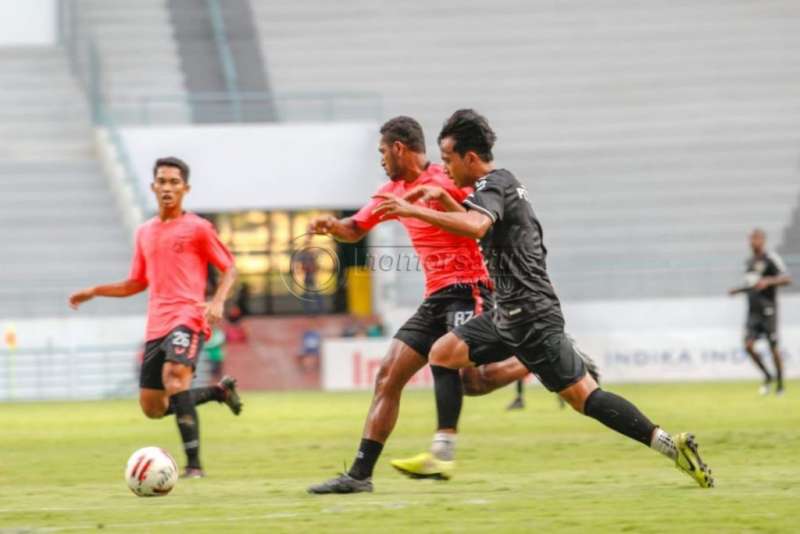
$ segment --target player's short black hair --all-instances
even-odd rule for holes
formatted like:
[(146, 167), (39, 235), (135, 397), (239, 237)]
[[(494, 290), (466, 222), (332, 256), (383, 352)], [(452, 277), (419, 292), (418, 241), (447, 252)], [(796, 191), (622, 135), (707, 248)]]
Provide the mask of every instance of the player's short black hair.
[(190, 170), (189, 165), (182, 160), (176, 157), (164, 157), (156, 160), (153, 169), (153, 176), (155, 176), (159, 167), (173, 167), (180, 170), (182, 179), (187, 183), (189, 182)]
[(426, 150), (423, 130), (419, 122), (412, 118), (407, 116), (398, 116), (389, 120), (382, 125), (380, 132), (384, 140), (387, 144), (391, 144), (397, 141), (401, 142), (411, 150), (415, 152), (425, 153)]
[(493, 160), (492, 149), (496, 140), (496, 135), (490, 126), (487, 119), (472, 109), (460, 109), (453, 113), (443, 126), (438, 138), (439, 143), (447, 137), (452, 137), (454, 141), (454, 151), (463, 157), (469, 151), (475, 152), (483, 161), (488, 162)]

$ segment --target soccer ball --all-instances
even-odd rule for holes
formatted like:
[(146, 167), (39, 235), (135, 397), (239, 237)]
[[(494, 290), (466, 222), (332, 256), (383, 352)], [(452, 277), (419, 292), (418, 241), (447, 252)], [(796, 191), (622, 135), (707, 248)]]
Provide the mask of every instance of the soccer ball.
[(141, 497), (166, 495), (173, 489), (178, 477), (178, 468), (176, 462), (168, 452), (158, 447), (145, 447), (134, 452), (128, 461), (125, 471), (125, 478), (129, 487), (134, 494)]

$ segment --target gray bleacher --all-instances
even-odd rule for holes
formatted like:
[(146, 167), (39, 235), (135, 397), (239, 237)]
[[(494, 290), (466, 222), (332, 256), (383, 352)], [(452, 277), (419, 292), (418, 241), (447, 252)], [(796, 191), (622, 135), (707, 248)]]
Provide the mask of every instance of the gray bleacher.
[[(3, 260), (0, 266), (0, 319), (11, 319), (38, 316), (54, 317), (69, 313), (66, 302), (69, 292), (89, 284), (122, 279), (127, 274), (131, 243), (130, 235), (124, 229), (107, 181), (93, 155), (93, 135), (86, 100), (70, 73), (64, 51), (59, 47), (15, 48), (0, 50), (0, 241), (3, 251)], [(88, 306), (84, 313), (106, 314), (138, 312), (143, 311), (143, 301), (138, 298), (127, 301), (113, 300), (101, 306)]]
[[(460, 107), (474, 107), (488, 116), (498, 134), (497, 163), (513, 170), (531, 190), (534, 206), (543, 221), (553, 277), (561, 294), (568, 299), (718, 294), (739, 280), (748, 230), (756, 224), (766, 229), (777, 247), (800, 191), (800, 66), (795, 57), (800, 45), (800, 4), (791, 0), (638, 3), (603, 0), (588, 2), (494, 1), (462, 0), (390, 2), (337, 1), (271, 2), (252, 0), (272, 86), (279, 93), (311, 91), (375, 91), (383, 96), (385, 118), (404, 113), (421, 119), (433, 150), (435, 136), (447, 114)], [(417, 298), (417, 291), (399, 292)]]
[(185, 123), (190, 121), (189, 107), (185, 99), (186, 92), (183, 73), (166, 0), (109, 1), (105, 0), (79, 0), (78, 9), (83, 26), (90, 29), (97, 45), (103, 72), (105, 95), (117, 119), (123, 122), (148, 122), (154, 118), (161, 122)]

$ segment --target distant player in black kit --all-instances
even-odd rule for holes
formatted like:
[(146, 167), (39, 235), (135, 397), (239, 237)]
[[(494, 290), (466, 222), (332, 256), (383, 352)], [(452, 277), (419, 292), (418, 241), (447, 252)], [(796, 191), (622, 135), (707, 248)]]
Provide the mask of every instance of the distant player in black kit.
[(766, 233), (760, 229), (754, 229), (750, 235), (750, 244), (753, 254), (746, 262), (746, 286), (729, 290), (729, 294), (746, 293), (748, 298), (748, 313), (745, 337), (745, 348), (755, 364), (762, 372), (765, 378), (760, 391), (762, 395), (768, 394), (773, 380), (754, 347), (756, 341), (764, 336), (769, 343), (775, 368), (776, 394), (781, 395), (784, 391), (782, 358), (778, 346), (777, 287), (789, 285), (792, 281), (781, 258), (774, 252), (766, 250)]
[(495, 309), (473, 318), (437, 340), (429, 353), (430, 364), (456, 369), (485, 364), (514, 355), (551, 391), (556, 392), (576, 410), (633, 439), (667, 456), (702, 487), (713, 487), (711, 471), (701, 460), (694, 437), (686, 432), (673, 437), (653, 423), (626, 399), (601, 389), (589, 374), (579, 351), (564, 331), (564, 321), (559, 302), (546, 271), (546, 256), (541, 225), (535, 215), (526, 189), (509, 170), (494, 168), (492, 150), (496, 136), (484, 117), (471, 110), (458, 110), (447, 120), (439, 136), (441, 155), (447, 172), (458, 187), (473, 186), (474, 192), (448, 212), (436, 211), (415, 203), (420, 200), (443, 199), (443, 204), (452, 206), (442, 188), (421, 187), (403, 197), (388, 197), (377, 209), (387, 216), (414, 217), (455, 234), (480, 240), (495, 288)]

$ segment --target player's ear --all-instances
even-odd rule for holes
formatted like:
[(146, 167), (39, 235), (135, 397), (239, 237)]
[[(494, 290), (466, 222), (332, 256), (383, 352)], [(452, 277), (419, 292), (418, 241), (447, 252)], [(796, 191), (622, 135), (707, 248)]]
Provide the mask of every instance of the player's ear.
[(156, 184), (154, 179), (150, 184), (150, 187), (151, 191), (155, 193), (156, 191)]
[(396, 141), (392, 143), (392, 146), (394, 150), (397, 155), (402, 155), (403, 151), (405, 150), (405, 146), (400, 141)]

